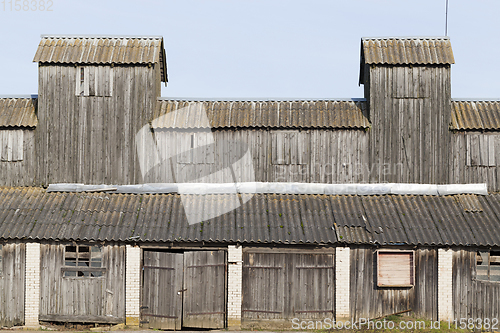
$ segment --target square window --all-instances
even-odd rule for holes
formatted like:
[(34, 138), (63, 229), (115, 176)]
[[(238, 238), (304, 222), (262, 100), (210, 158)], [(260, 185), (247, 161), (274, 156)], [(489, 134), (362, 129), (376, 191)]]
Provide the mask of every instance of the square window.
[(63, 274), (64, 277), (99, 277), (103, 276), (103, 270), (96, 270), (96, 268), (102, 268), (102, 247), (98, 246), (77, 245), (75, 246), (65, 246), (65, 252)]
[(478, 251), (476, 254), (476, 276), (477, 280), (497, 282), (500, 282), (500, 251), (495, 251)]
[(380, 287), (410, 287), (414, 285), (414, 251), (393, 251), (381, 250), (377, 252), (377, 285)]

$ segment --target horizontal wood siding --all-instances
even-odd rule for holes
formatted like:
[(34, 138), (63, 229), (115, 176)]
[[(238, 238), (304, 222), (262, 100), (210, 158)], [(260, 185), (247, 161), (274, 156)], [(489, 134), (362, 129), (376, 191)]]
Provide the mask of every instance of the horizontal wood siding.
[(125, 246), (111, 245), (103, 246), (102, 265), (106, 270), (102, 277), (91, 278), (85, 277), (63, 277), (61, 269), (64, 264), (64, 244), (41, 244), (41, 266), (40, 289), (41, 300), (40, 307), (40, 320), (67, 321), (116, 322), (125, 322)]
[[(34, 178), (36, 162), (34, 134), (34, 130), (30, 129), (26, 129), (10, 130), (0, 129), (0, 186), (30, 186), (34, 185)], [(10, 141), (12, 149), (9, 153), (8, 146)]]
[(448, 183), (448, 168), (450, 157), (449, 151), (450, 137), (449, 125), (451, 117), (451, 99), (450, 68), (448, 64), (444, 66), (374, 66), (370, 68), (370, 75), (366, 76), (369, 81), (369, 93), (370, 119), (372, 126), (370, 132), (370, 165), (376, 169), (376, 173), (371, 174), (370, 182), (426, 183), (439, 184)]
[[(113, 76), (111, 92), (112, 96), (105, 97), (87, 96), (75, 96), (76, 81), (80, 79), (77, 66), (51, 66), (41, 64), (39, 68), (39, 97), (38, 112), (39, 124), (36, 131), (36, 148), (39, 157), (37, 167), (37, 185), (63, 182), (93, 184), (119, 184), (142, 183), (142, 177), (140, 173), (135, 144), (135, 135), (142, 126), (146, 125), (152, 116), (153, 108), (156, 102), (158, 88), (155, 81), (157, 73), (154, 67), (142, 66), (114, 66), (112, 70)], [(96, 70), (95, 73), (105, 75), (106, 71)], [(110, 80), (103, 77), (97, 82), (106, 82)]]
[(453, 312), (455, 319), (460, 320), (460, 318), (479, 318), (483, 319), (488, 318), (491, 320), (494, 318), (500, 319), (500, 282), (476, 281), (476, 252), (474, 249), (470, 250), (466, 249), (458, 249), (453, 252), (453, 268), (452, 272), (453, 286)]
[(0, 300), (3, 300), (0, 304), (0, 326), (5, 327), (9, 327), (17, 325), (24, 325), (25, 273), (25, 243), (12, 242), (11, 243), (3, 244), (3, 248), (1, 252), (2, 256), (2, 272), (0, 276)]
[(411, 310), (413, 315), (424, 318), (433, 319), (437, 318), (437, 249), (421, 248), (414, 251), (415, 268), (415, 283), (413, 287), (377, 287), (377, 272), (376, 249), (372, 247), (352, 247), (351, 252), (351, 261), (350, 294), (351, 315), (356, 319), (363, 318), (375, 318), (392, 314), (400, 311)]

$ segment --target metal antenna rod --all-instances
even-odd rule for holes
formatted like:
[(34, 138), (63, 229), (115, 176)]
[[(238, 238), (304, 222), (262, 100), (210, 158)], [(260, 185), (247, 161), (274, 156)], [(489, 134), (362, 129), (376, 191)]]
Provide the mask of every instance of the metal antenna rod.
[(448, 28), (448, 1), (450, 0), (446, 0), (446, 8), (445, 23), (445, 36), (448, 36), (447, 30)]

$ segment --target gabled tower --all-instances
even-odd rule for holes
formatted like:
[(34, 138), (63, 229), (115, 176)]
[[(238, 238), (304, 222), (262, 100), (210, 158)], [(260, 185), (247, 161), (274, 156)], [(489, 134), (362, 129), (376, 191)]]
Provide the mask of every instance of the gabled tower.
[(39, 125), (36, 131), (35, 138), (38, 160), (36, 181), (37, 185), (64, 182), (94, 184), (126, 184), (142, 182), (142, 177), (139, 168), (135, 144), (135, 134), (150, 121), (158, 98), (161, 94), (161, 82), (167, 82), (166, 56), (162, 37), (94, 36), (43, 36), (33, 61), (39, 63), (39, 92), (38, 111)]
[(361, 38), (361, 55), (360, 84), (364, 84), (365, 96), (369, 106), (369, 118), (372, 125), (370, 136), (370, 163), (368, 167), (371, 182), (433, 183), (447, 183), (449, 168), (450, 133), (449, 129), (450, 119), (451, 88), (450, 69), (454, 61), (451, 45), (448, 37), (438, 37), (394, 38)]

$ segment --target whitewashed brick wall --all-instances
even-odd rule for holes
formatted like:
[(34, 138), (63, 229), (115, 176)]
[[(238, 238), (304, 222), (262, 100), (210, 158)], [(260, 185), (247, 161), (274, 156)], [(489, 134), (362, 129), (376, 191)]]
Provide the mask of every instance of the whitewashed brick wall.
[(335, 285), (335, 311), (337, 320), (343, 320), (350, 317), (350, 247), (336, 247), (335, 262), (336, 278)]
[(141, 253), (140, 247), (136, 246), (126, 245), (126, 278), (125, 276), (126, 284), (125, 294), (126, 306), (126, 325), (136, 326), (139, 325), (140, 292), (140, 275)]
[(228, 323), (229, 327), (241, 326), (241, 317), (242, 295), (242, 246), (228, 245), (228, 304), (227, 302)]
[(452, 293), (453, 288), (452, 283), (452, 257), (453, 251), (450, 249), (443, 249), (439, 248), (438, 251), (438, 320), (453, 320)]
[(40, 293), (40, 243), (26, 243), (26, 249), (25, 292), (25, 326), (32, 327), (39, 327)]

